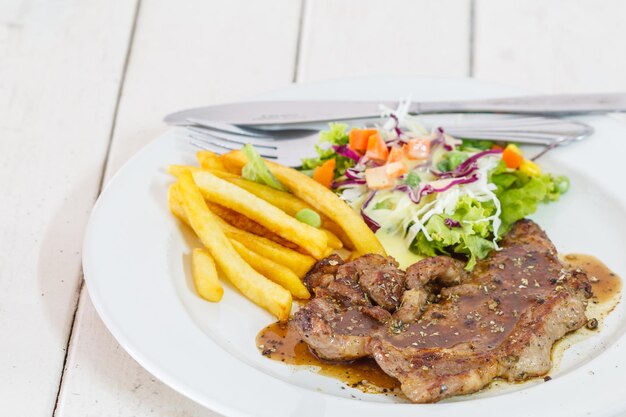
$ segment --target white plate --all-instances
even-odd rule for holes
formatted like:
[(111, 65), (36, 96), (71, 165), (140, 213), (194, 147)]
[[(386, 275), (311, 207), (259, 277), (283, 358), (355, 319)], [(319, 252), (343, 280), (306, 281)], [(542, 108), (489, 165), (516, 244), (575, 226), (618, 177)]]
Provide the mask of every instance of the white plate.
[[(171, 130), (147, 146), (122, 168), (106, 188), (94, 208), (86, 234), (83, 255), (84, 272), (91, 298), (102, 319), (121, 345), (143, 366), (166, 384), (203, 405), (229, 416), (399, 416), (417, 415), (442, 416), (517, 416), (540, 415), (567, 416), (612, 416), (626, 411), (626, 388), (623, 373), (626, 368), (626, 344), (623, 337), (626, 324), (623, 303), (609, 316), (601, 332), (568, 349), (549, 383), (520, 384), (504, 389), (490, 389), (473, 396), (433, 405), (407, 404), (386, 396), (365, 394), (350, 388), (342, 389), (339, 381), (263, 358), (255, 348), (255, 335), (274, 318), (228, 287), (220, 304), (205, 303), (195, 295), (189, 275), (189, 252), (198, 242), (173, 217), (167, 209), (166, 192), (171, 179), (164, 170), (169, 163), (194, 163), (194, 151), (176, 130)], [(541, 163), (551, 171), (569, 175), (572, 184), (571, 191), (558, 203), (541, 207), (535, 219), (544, 227), (561, 252), (578, 252), (596, 255), (621, 276), (626, 277), (626, 191), (623, 183), (626, 148), (626, 125), (605, 117), (587, 117), (597, 132), (591, 139), (549, 153)], [(463, 79), (428, 79), (370, 78), (292, 87), (263, 97), (279, 99), (347, 98), (354, 99), (399, 99), (410, 93), (415, 100), (473, 98), (515, 94), (510, 88)]]

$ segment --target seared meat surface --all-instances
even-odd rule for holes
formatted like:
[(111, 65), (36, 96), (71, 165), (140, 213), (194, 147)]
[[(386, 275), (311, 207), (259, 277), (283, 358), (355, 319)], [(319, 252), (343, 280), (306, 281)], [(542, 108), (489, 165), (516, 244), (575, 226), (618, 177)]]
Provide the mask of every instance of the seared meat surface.
[(391, 315), (388, 309), (394, 309), (399, 305), (405, 282), (405, 273), (398, 268), (395, 260), (374, 254), (368, 254), (345, 264), (338, 255), (334, 255), (321, 261), (305, 276), (305, 283), (310, 290), (315, 293), (315, 298), (295, 314), (294, 319), (298, 330), (303, 338), (322, 359), (346, 361), (369, 355), (366, 346), (375, 330), (390, 320)]
[(416, 403), (434, 402), (453, 395), (466, 394), (479, 390), (496, 377), (517, 380), (545, 374), (551, 367), (550, 352), (555, 341), (586, 324), (585, 311), (587, 300), (591, 295), (591, 287), (584, 272), (567, 270), (558, 259), (556, 250), (543, 231), (532, 221), (524, 220), (516, 223), (502, 242), (500, 251), (494, 251), (477, 265), (470, 274), (465, 271), (461, 262), (445, 256), (425, 259), (409, 267), (405, 273), (398, 269), (394, 260), (377, 255), (368, 255), (346, 263), (336, 258), (323, 261), (311, 271), (305, 282), (317, 296), (295, 314), (294, 321), (302, 337), (319, 356), (333, 360), (352, 360), (359, 357), (372, 356), (383, 370), (400, 381), (405, 395)]

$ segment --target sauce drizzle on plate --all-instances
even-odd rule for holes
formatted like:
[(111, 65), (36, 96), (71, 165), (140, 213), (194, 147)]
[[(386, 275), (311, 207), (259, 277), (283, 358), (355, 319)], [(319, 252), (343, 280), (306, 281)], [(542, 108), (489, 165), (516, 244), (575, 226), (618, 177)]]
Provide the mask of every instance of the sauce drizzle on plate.
[(383, 372), (373, 359), (362, 359), (352, 362), (340, 363), (324, 361), (313, 354), (306, 343), (301, 340), (300, 336), (291, 324), (276, 322), (264, 328), (257, 336), (257, 346), (262, 354), (268, 358), (292, 365), (299, 365), (312, 366), (318, 368), (320, 374), (338, 379), (347, 385), (367, 393), (393, 393), (399, 390), (399, 381)]
[(591, 283), (594, 295), (592, 299), (598, 303), (604, 303), (612, 300), (620, 293), (622, 285), (620, 278), (598, 259), (591, 255), (577, 254), (566, 254), (563, 258), (564, 262), (574, 268), (580, 268), (586, 272)]

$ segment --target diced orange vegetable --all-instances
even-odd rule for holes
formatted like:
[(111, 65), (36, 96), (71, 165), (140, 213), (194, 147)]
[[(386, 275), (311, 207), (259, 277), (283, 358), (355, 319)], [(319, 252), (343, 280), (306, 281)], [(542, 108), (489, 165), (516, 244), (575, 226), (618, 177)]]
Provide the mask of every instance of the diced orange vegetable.
[(368, 142), (369, 137), (377, 133), (377, 129), (362, 129), (352, 128), (349, 134), (349, 147), (353, 150), (359, 152), (365, 152), (367, 148)]
[(399, 147), (392, 147), (389, 153), (389, 155), (387, 159), (387, 164), (392, 163), (400, 161), (403, 161), (404, 157), (405, 157), (403, 149)]
[(368, 142), (367, 147), (366, 156), (371, 159), (386, 161), (389, 154), (387, 146), (380, 134), (376, 133), (368, 137)]
[(335, 159), (329, 159), (315, 169), (312, 177), (314, 180), (328, 188), (331, 188), (331, 185), (334, 178), (334, 172), (336, 164)]
[(395, 183), (395, 179), (389, 177), (387, 173), (387, 166), (382, 166), (374, 168), (370, 168), (365, 171), (366, 180), (368, 188), (376, 190), (391, 188)]
[(491, 149), (494, 150), (501, 150), (503, 149), (502, 146), (495, 144), (493, 145), (492, 145)]
[(418, 138), (409, 140), (407, 144), (404, 145), (404, 151), (408, 158), (413, 159), (427, 159), (430, 154), (430, 146), (431, 142), (430, 139), (423, 139)]
[(386, 172), (387, 176), (393, 179), (397, 178), (404, 174), (408, 172), (408, 168), (404, 162), (399, 161), (397, 162), (390, 163), (386, 165), (385, 164)]
[(509, 144), (502, 153), (502, 158), (508, 168), (517, 169), (521, 165), (524, 160), (521, 150), (515, 145)]

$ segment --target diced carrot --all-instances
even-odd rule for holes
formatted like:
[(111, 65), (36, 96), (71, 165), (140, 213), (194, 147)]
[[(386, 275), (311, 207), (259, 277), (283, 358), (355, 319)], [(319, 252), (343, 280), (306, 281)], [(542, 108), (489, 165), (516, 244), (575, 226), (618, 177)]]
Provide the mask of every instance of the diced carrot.
[(349, 134), (349, 147), (353, 150), (359, 152), (365, 152), (367, 148), (368, 142), (369, 137), (377, 133), (377, 129), (364, 129), (352, 128)]
[(387, 159), (387, 164), (392, 163), (400, 161), (402, 161), (405, 157), (403, 149), (399, 147), (392, 147), (389, 153), (389, 155)]
[(386, 144), (378, 133), (375, 133), (368, 138), (366, 156), (370, 159), (380, 160), (384, 161), (387, 159), (389, 152)]
[(493, 144), (491, 148), (493, 150), (501, 150), (503, 149), (502, 146), (495, 144)]
[(508, 168), (517, 169), (521, 165), (524, 160), (521, 150), (515, 145), (509, 144), (502, 153), (502, 158)]
[(315, 169), (312, 177), (314, 180), (328, 188), (331, 188), (331, 185), (334, 178), (334, 172), (336, 164), (335, 159), (329, 159)]
[(399, 177), (404, 174), (408, 172), (408, 168), (404, 162), (399, 161), (397, 162), (390, 163), (386, 165), (385, 164), (386, 172), (387, 176), (394, 179)]
[(395, 179), (389, 177), (387, 173), (387, 166), (378, 166), (380, 167), (366, 169), (365, 173), (367, 185), (369, 189), (377, 190), (391, 188), (395, 183)]
[(408, 141), (408, 143), (404, 145), (404, 151), (408, 158), (413, 159), (427, 159), (430, 154), (430, 146), (431, 142), (430, 139), (424, 139), (416, 138)]

